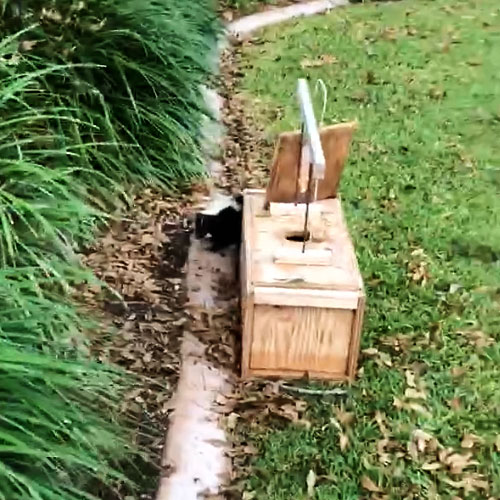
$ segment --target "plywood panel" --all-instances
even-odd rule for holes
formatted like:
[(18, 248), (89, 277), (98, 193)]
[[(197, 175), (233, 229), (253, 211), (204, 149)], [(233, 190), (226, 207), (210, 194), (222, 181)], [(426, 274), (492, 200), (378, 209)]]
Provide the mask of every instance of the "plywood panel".
[(254, 307), (253, 334), (251, 348), (250, 365), (251, 369), (288, 370), (328, 372), (332, 374), (346, 374), (354, 311), (305, 307), (295, 307), (260, 305)]
[[(301, 148), (300, 132), (287, 132), (280, 135), (276, 146), (266, 198), (267, 203), (272, 202), (290, 203), (295, 202), (297, 170), (297, 166)], [(320, 130), (320, 137), (326, 161), (325, 178), (318, 183), (318, 200), (336, 197), (340, 179), (348, 154), (352, 136), (357, 126), (356, 122), (349, 122), (325, 127)], [(302, 199), (297, 201), (306, 201)]]

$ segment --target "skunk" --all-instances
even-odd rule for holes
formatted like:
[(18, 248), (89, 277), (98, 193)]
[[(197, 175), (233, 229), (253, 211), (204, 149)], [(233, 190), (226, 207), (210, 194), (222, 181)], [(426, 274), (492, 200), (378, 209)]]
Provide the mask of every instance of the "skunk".
[(195, 225), (195, 236), (200, 239), (210, 235), (211, 246), (210, 250), (216, 252), (234, 244), (239, 245), (241, 241), (243, 196), (241, 194), (233, 196), (222, 195), (218, 194), (203, 211), (196, 214)]

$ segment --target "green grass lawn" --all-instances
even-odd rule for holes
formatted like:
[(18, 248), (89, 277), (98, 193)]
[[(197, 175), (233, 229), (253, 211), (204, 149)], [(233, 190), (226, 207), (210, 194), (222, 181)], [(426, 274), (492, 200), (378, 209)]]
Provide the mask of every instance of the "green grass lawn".
[[(334, 499), (383, 498), (406, 499), (500, 498), (500, 19), (499, 0), (436, 0), (359, 5), (265, 31), (260, 43), (246, 46), (243, 57), (245, 76), (240, 87), (252, 103), (250, 107), (271, 133), (298, 128), (298, 112), (295, 94), (297, 77), (309, 77), (312, 89), (317, 78), (323, 79), (329, 91), (325, 124), (356, 119), (360, 125), (341, 184), (343, 202), (367, 289), (368, 305), (363, 335), (359, 377), (344, 402), (311, 400), (306, 415), (312, 427), (240, 427), (259, 451), (246, 487), (260, 499)], [(303, 68), (305, 60), (314, 61), (322, 57), (326, 64)], [(306, 479), (314, 474), (317, 481), (307, 494)], [(339, 426), (345, 436), (341, 450)]]

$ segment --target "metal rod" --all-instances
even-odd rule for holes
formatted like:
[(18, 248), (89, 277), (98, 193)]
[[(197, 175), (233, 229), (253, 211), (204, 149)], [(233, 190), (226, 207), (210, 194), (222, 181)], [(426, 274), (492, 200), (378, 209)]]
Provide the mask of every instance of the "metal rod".
[(302, 121), (301, 126), (300, 136), (299, 151), (297, 165), (296, 183), (295, 190), (295, 207), (298, 203), (299, 183), (301, 167), (302, 154), (303, 144), (304, 128), (304, 124)]
[(311, 200), (311, 193), (312, 175), (313, 165), (310, 161), (309, 168), (309, 172), (307, 192), (306, 199), (306, 209), (305, 214), (304, 225), (303, 242), (302, 253), (305, 253), (306, 243), (308, 236), (308, 225), (309, 211), (309, 207)]

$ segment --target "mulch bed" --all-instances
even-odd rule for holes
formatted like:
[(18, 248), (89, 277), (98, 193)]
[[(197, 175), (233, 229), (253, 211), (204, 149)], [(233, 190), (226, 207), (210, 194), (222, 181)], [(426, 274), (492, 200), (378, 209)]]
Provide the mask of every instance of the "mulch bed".
[(262, 128), (258, 124), (255, 117), (246, 111), (251, 108), (251, 104), (246, 97), (237, 92), (238, 82), (243, 75), (239, 66), (241, 55), (241, 46), (237, 46), (223, 52), (220, 64), (219, 93), (223, 99), (222, 120), (225, 131), (222, 146), (222, 162), (224, 169), (222, 178), (214, 181), (220, 186), (226, 188), (264, 188), (267, 182), (268, 173), (274, 147), (273, 142), (267, 139)]
[[(137, 382), (123, 402), (123, 413), (133, 417), (137, 425), (137, 443), (147, 449), (151, 462), (140, 472), (149, 476), (148, 489), (141, 498), (148, 499), (153, 497), (159, 475), (160, 460), (170, 411), (170, 399), (176, 387), (180, 363), (179, 352), (182, 335), (191, 318), (185, 306), (187, 298), (184, 276), (191, 229), (188, 215), (191, 197), (186, 195), (170, 198), (147, 189), (135, 198), (132, 210), (128, 217), (112, 225), (86, 254), (82, 260), (105, 285), (88, 287), (83, 293), (84, 303), (100, 320), (101, 330), (92, 332), (92, 351), (95, 358), (118, 365), (137, 377)], [(123, 492), (117, 492), (117, 498), (122, 498)]]

